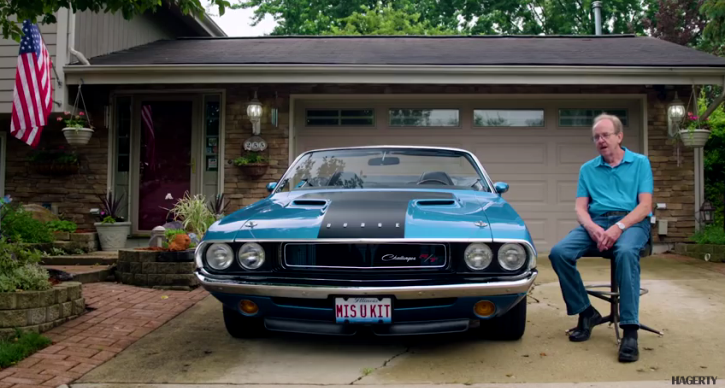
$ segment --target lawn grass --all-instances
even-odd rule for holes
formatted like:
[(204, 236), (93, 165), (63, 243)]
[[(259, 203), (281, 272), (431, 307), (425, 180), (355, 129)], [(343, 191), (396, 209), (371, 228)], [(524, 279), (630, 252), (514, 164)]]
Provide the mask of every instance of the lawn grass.
[(39, 350), (48, 346), (53, 342), (50, 339), (37, 333), (31, 332), (22, 332), (18, 330), (14, 338), (7, 340), (0, 340), (0, 368), (6, 368), (11, 366)]

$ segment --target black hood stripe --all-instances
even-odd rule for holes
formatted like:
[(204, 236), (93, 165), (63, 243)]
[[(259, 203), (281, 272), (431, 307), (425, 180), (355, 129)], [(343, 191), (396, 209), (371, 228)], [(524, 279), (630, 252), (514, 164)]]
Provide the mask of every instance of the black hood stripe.
[(374, 192), (342, 191), (344, 192), (314, 193), (302, 195), (297, 199), (323, 199), (330, 200), (330, 205), (325, 214), (317, 238), (405, 238), (405, 219), (409, 204), (411, 200), (434, 200), (455, 199), (451, 193), (428, 192)]

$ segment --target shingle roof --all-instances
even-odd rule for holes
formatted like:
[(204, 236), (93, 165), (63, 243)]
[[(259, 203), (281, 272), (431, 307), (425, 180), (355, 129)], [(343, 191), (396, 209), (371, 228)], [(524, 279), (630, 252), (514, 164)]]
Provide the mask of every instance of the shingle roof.
[(184, 38), (168, 41), (159, 41), (142, 46), (91, 59), (91, 65), (210, 64), (278, 64), (326, 65), (345, 64), (368, 65), (483, 65), (632, 66), (677, 67), (725, 67), (725, 59), (689, 48), (654, 38), (628, 35), (605, 35), (601, 36), (454, 36), (441, 37), (379, 36), (351, 37), (313, 36), (234, 38)]

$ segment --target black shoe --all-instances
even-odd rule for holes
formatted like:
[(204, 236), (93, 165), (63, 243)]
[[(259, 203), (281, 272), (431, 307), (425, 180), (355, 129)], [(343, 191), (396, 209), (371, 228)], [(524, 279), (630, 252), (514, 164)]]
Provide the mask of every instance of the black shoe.
[(577, 327), (573, 329), (569, 337), (570, 341), (575, 342), (580, 342), (588, 340), (590, 337), (593, 327), (597, 325), (601, 321), (602, 317), (598, 311), (595, 308), (594, 311), (589, 317), (585, 318), (580, 315)]
[(619, 362), (632, 362), (637, 361), (639, 357), (638, 344), (637, 339), (629, 337), (623, 337), (619, 350)]

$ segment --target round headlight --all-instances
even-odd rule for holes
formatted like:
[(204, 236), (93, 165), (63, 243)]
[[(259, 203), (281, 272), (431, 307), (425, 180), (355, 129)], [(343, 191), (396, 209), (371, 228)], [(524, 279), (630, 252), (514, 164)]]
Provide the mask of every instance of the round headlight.
[(488, 267), (492, 261), (493, 255), (492, 251), (486, 244), (474, 243), (467, 247), (464, 253), (464, 259), (468, 267), (473, 270), (482, 270)]
[(522, 245), (511, 243), (506, 243), (498, 251), (498, 261), (502, 268), (506, 270), (512, 271), (520, 269), (525, 264), (526, 258), (526, 251)]
[(229, 267), (233, 261), (234, 255), (232, 249), (228, 244), (217, 243), (212, 245), (207, 249), (206, 254), (206, 260), (210, 267), (216, 270), (223, 270)]
[(265, 251), (259, 244), (255, 243), (245, 243), (241, 248), (239, 252), (239, 262), (245, 269), (252, 270), (256, 269), (263, 265), (265, 260)]

